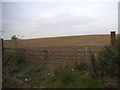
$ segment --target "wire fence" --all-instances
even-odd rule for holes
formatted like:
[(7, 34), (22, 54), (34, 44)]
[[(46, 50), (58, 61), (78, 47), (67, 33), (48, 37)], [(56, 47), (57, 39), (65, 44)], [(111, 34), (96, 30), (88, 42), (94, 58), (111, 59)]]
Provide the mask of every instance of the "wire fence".
[[(58, 65), (58, 64), (61, 65), (69, 66), (73, 68), (71, 72), (72, 74), (74, 70), (79, 69), (77, 70), (81, 69), (81, 71), (84, 67), (83, 65), (84, 63), (82, 62), (88, 63), (86, 62), (90, 63), (93, 68), (88, 68), (92, 71), (90, 72), (96, 72), (96, 67), (94, 63), (94, 57), (92, 57), (93, 54), (96, 58), (98, 54), (99, 54), (106, 44), (99, 44), (95, 45), (81, 45), (57, 46), (41, 47), (41, 49), (22, 49), (25, 50), (25, 54), (24, 52), (27, 61), (31, 61), (35, 62), (51, 64), (59, 66)], [(37, 83), (40, 83), (40, 80), (45, 79), (45, 80), (49, 80), (49, 74), (51, 74), (55, 73), (55, 69), (53, 73), (52, 70), (48, 70), (49, 66), (50, 65), (46, 66), (48, 68), (38, 72), (41, 72), (42, 73), (35, 76), (38, 78), (38, 76), (42, 79), (38, 80), (34, 80), (34, 78), (30, 76), (34, 71), (36, 74), (38, 71), (39, 70), (34, 67), (39, 67), (37, 66), (33, 67), (34, 65), (32, 67), (32, 68), (27, 67), (32, 70), (29, 70), (28, 69), (25, 71), (23, 70), (22, 74), (14, 74), (10, 76), (3, 76), (3, 87), (7, 87), (5, 83), (12, 83), (17, 87), (24, 88), (31, 83), (33, 84), (34, 83), (40, 85)], [(5, 59), (10, 57), (16, 53), (15, 50), (20, 50), (16, 48), (4, 48), (4, 54), (5, 56), (4, 60), (8, 60), (9, 59)], [(63, 73), (63, 79), (65, 77), (66, 77)], [(94, 73), (90, 74), (93, 75), (97, 75)], [(56, 75), (58, 78), (59, 74)], [(51, 67), (52, 69), (56, 67)], [(61, 77), (62, 73), (60, 73), (60, 75)], [(59, 78), (55, 79), (57, 80), (59, 80)], [(45, 72), (42, 71), (46, 70)], [(69, 76), (72, 77), (72, 76), (73, 75)], [(45, 82), (46, 84), (48, 83), (46, 82)], [(76, 63), (77, 60), (77, 65)], [(40, 87), (42, 86), (37, 86)], [(42, 64), (44, 65), (46, 64)], [(29, 73), (27, 72), (29, 71)], [(58, 82), (60, 81), (56, 81)], [(12, 88), (12, 84), (11, 85)], [(37, 69), (37, 72), (36, 71)], [(43, 86), (44, 88), (44, 85)]]
[[(87, 62), (88, 61), (89, 61), (91, 53), (93, 53), (95, 56), (96, 57), (105, 45), (108, 45), (106, 44), (93, 44), (95, 45), (90, 44), (88, 45), (76, 45), (60, 46), (55, 46), (43, 47), (43, 50), (41, 46), (41, 49), (25, 49), (26, 53), (26, 60), (34, 61), (38, 62), (53, 63), (58, 63), (62, 64), (73, 65), (73, 64), (76, 60), (79, 64), (81, 60), (83, 60)], [(6, 56), (9, 56), (13, 51), (14, 53), (14, 49), (12, 48), (5, 48), (4, 51)]]

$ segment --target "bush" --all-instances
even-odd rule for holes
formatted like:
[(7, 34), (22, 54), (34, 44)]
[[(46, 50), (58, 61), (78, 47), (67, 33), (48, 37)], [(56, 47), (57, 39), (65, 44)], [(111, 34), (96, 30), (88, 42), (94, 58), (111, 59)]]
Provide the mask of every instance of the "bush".
[[(3, 66), (3, 73), (10, 73), (12, 69), (19, 65), (23, 63), (26, 63), (26, 59), (25, 50), (23, 49), (18, 48), (14, 50), (13, 48), (14, 52), (11, 52), (11, 55), (9, 57), (9, 59), (8, 57), (5, 61), (4, 59)], [(13, 71), (16, 72), (18, 71)]]
[(120, 50), (115, 46), (114, 46), (108, 45), (110, 46), (105, 46), (105, 47), (101, 53), (100, 54), (98, 58), (98, 64), (101, 75), (106, 75), (111, 76), (114, 77), (112, 76), (117, 76), (118, 72), (119, 64), (117, 63), (120, 63), (120, 52), (119, 54)]

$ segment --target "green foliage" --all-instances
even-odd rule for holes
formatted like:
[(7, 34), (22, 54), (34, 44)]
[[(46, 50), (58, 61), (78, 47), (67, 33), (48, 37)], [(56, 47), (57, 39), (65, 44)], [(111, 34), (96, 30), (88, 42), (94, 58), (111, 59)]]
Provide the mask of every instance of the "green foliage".
[(61, 67), (62, 68), (58, 68), (54, 71), (56, 79), (60, 82), (64, 84), (64, 85), (69, 84), (69, 83), (74, 82), (75, 78), (75, 73), (73, 72), (69, 69)]
[(14, 59), (16, 65), (23, 63), (25, 63), (26, 60), (25, 49), (23, 49), (19, 48), (21, 49), (16, 49), (14, 53), (13, 59)]
[[(5, 74), (5, 73), (17, 73), (19, 71), (16, 69), (16, 70), (15, 69), (13, 70), (13, 68), (17, 68), (17, 66), (19, 66), (20, 64), (26, 63), (26, 55), (25, 55), (26, 52), (25, 52), (25, 49), (17, 48), (16, 49), (13, 49), (13, 52), (10, 53), (9, 57), (7, 56), (4, 57), (6, 60), (3, 61), (3, 72)], [(13, 70), (13, 71), (12, 70)]]
[(49, 82), (45, 82), (48, 84), (47, 87), (54, 88), (99, 88), (102, 84), (103, 83), (102, 79), (100, 80), (101, 79), (96, 79), (90, 78), (87, 71), (83, 71), (83, 69), (81, 72), (76, 70), (75, 71), (71, 71), (71, 68), (59, 67), (60, 68), (56, 68), (53, 75), (49, 77)]
[(98, 58), (98, 63), (99, 69), (101, 74), (114, 77), (115, 76), (116, 77), (118, 73), (118, 69), (120, 61), (120, 52), (119, 54), (120, 50), (115, 46), (114, 46), (108, 45), (110, 46), (105, 46), (105, 47), (101, 53), (100, 54)]
[[(17, 65), (15, 65), (15, 66), (11, 68), (11, 72), (10, 75), (15, 76), (19, 75), (20, 76), (26, 76), (32, 79), (30, 81), (28, 84), (28, 87), (33, 88), (39, 88), (43, 87), (52, 88), (96, 88), (100, 87), (101, 83), (102, 83), (101, 80), (94, 79), (90, 78), (88, 74), (87, 73), (89, 72), (82, 70), (81, 72), (76, 70), (72, 71), (72, 68), (60, 67), (58, 67), (54, 68), (54, 67), (50, 69), (49, 67), (48, 69), (48, 66), (44, 64), (40, 64), (31, 62), (26, 62), (28, 63), (24, 63)], [(25, 81), (23, 79), (19, 78), (17, 79)], [(50, 75), (47, 74), (50, 73)]]

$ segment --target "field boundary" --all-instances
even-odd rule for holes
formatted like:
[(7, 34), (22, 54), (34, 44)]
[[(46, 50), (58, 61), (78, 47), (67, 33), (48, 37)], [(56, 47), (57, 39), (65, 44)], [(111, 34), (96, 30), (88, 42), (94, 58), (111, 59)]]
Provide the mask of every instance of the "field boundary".
[[(54, 63), (69, 64), (71, 65), (75, 63), (76, 60), (79, 64), (80, 63), (82, 59), (83, 60), (86, 62), (88, 62), (90, 59), (91, 51), (95, 56), (95, 57), (97, 56), (104, 46), (109, 45), (111, 44), (88, 44), (86, 45), (74, 45), (54, 46), (43, 47), (45, 49), (25, 49), (26, 53), (26, 59), (29, 60), (44, 63), (42, 62), (49, 63)], [(14, 51), (14, 49), (12, 48), (4, 48), (6, 56), (7, 55), (8, 55)]]

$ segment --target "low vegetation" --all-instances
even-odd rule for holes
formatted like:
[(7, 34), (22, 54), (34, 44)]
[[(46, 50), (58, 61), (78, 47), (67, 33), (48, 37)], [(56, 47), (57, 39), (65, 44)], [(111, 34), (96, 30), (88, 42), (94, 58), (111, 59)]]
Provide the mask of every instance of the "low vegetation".
[[(14, 66), (9, 73), (12, 77), (14, 77), (20, 81), (21, 81), (25, 84), (27, 84), (26, 86), (29, 88), (64, 88), (62, 87), (67, 88), (77, 88), (75, 87), (80, 88), (99, 88), (102, 84), (103, 80), (98, 79), (96, 80), (97, 79), (92, 79), (87, 72), (88, 71), (81, 71), (81, 72), (77, 70), (73, 70), (73, 72), (71, 67), (57, 66), (54, 67), (54, 69), (52, 65), (48, 65), (44, 64), (42, 65), (30, 62), (27, 63), (19, 64), (18, 66)], [(25, 80), (27, 77), (28, 81), (26, 82)], [(18, 83), (20, 82), (15, 82)], [(7, 83), (6, 81), (5, 83)], [(9, 87), (11, 87), (10, 85)]]
[[(18, 89), (20, 85), (21, 87), (34, 88), (117, 88), (119, 84), (118, 78), (119, 74), (118, 69), (119, 69), (120, 61), (120, 56), (118, 52), (120, 52), (120, 48), (119, 48), (116, 46), (106, 46), (101, 52), (99, 56), (96, 59), (95, 57), (92, 63), (94, 62), (96, 70), (95, 76), (90, 74), (90, 73), (94, 72), (88, 68), (93, 68), (91, 69), (95, 68), (90, 66), (92, 65), (88, 65), (87, 69), (77, 70), (76, 69), (71, 67), (61, 66), (49, 64), (41, 64), (29, 61), (26, 60), (26, 56), (25, 55), (26, 51), (23, 49), (15, 49), (15, 53), (14, 51), (8, 59), (7, 57), (7, 62), (5, 59), (3, 63), (5, 63), (3, 66), (3, 76), (4, 74), (3, 80), (6, 80), (6, 81), (3, 82), (3, 88), (10, 88), (8, 87), (17, 88), (13, 86), (15, 86), (15, 82), (17, 83), (21, 83), (17, 85)], [(5, 78), (5, 77), (9, 77), (7, 76), (11, 77), (11, 83), (14, 83), (9, 86), (9, 79), (8, 82)]]
[[(98, 70), (100, 75), (101, 76), (105, 76), (115, 82), (113, 83), (116, 83), (116, 87), (119, 87), (120, 85), (119, 79), (120, 73), (119, 74), (120, 68), (120, 40), (119, 38), (116, 42), (116, 43), (113, 47), (112, 45), (106, 46), (105, 47), (101, 52), (97, 59)], [(109, 83), (111, 83), (110, 80)]]

